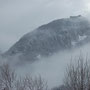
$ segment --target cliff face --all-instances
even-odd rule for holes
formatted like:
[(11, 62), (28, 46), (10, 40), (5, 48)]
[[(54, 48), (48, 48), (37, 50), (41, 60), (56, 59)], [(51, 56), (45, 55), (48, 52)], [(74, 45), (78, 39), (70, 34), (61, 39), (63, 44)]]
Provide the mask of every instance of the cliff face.
[(35, 30), (25, 35), (17, 42), (5, 53), (4, 52), (4, 56), (8, 57), (12, 57), (18, 55), (19, 55), (20, 60), (21, 59), (28, 60), (32, 61), (33, 60), (39, 59), (40, 57), (52, 55), (52, 54), (61, 50), (68, 49), (82, 44), (88, 41), (89, 41), (90, 33), (90, 24), (87, 19), (81, 16), (76, 16), (78, 17), (71, 17), (69, 18), (56, 20), (49, 23), (41, 26)]

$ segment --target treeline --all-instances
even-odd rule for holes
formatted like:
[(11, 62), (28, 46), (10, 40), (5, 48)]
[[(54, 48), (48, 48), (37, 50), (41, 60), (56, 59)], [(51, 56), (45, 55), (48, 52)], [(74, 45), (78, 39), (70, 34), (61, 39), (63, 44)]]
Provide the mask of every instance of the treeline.
[[(90, 90), (90, 67), (89, 60), (86, 59), (88, 58), (85, 59), (80, 56), (73, 64), (73, 62), (71, 63), (67, 66), (65, 75), (63, 83), (58, 87), (56, 87), (50, 90)], [(12, 70), (8, 64), (2, 64), (4, 65), (0, 66), (0, 90), (49, 90), (48, 87), (47, 83), (39, 76), (39, 77), (32, 78), (31, 76), (27, 75), (26, 76), (22, 78), (18, 77), (17, 76), (14, 70)]]
[(72, 62), (67, 66), (65, 75), (63, 83), (63, 85), (59, 87), (53, 88), (53, 90), (90, 90), (90, 63), (88, 59), (86, 58), (85, 60), (81, 55), (77, 60), (73, 60), (76, 62)]
[(25, 77), (21, 78), (17, 77), (17, 76), (14, 70), (12, 70), (8, 64), (2, 64), (4, 65), (0, 66), (0, 90), (47, 90), (48, 87), (46, 82), (39, 76), (39, 77), (32, 78), (31, 76), (27, 75)]

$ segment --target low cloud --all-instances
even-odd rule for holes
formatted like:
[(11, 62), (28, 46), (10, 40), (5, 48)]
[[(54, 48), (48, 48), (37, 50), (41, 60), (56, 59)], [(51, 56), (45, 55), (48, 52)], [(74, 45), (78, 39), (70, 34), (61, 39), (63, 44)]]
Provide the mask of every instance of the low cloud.
[(63, 84), (63, 80), (66, 68), (69, 63), (70, 65), (71, 60), (73, 62), (77, 61), (80, 55), (86, 60), (86, 57), (89, 61), (90, 57), (90, 43), (88, 44), (87, 44), (79, 48), (74, 49), (70, 50), (67, 50), (57, 53), (50, 57), (46, 58), (41, 58), (40, 61), (37, 61), (31, 64), (29, 63), (25, 65), (20, 67), (20, 65), (17, 70), (18, 75), (22, 75), (20, 76), (27, 74), (31, 74), (32, 76), (36, 76), (41, 75), (42, 78), (44, 78), (45, 82), (46, 80), (50, 88), (53, 87), (58, 86)]

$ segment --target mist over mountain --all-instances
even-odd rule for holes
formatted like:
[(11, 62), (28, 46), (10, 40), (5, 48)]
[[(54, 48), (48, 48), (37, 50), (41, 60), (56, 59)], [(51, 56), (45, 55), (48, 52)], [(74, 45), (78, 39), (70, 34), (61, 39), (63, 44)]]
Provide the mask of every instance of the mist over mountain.
[[(30, 90), (63, 90), (77, 90), (75, 89), (80, 90), (78, 89), (86, 90), (90, 89), (90, 66), (90, 13), (90, 0), (0, 0), (0, 90)], [(70, 74), (68, 71), (68, 67), (71, 67), (69, 68), (71, 72)], [(72, 80), (70, 80), (68, 76), (70, 76)], [(79, 64), (81, 61), (82, 58), (82, 62), (79, 66)], [(83, 63), (86, 62), (86, 64)], [(71, 66), (74, 65), (74, 67)], [(75, 71), (74, 69), (75, 66)], [(66, 79), (66, 84), (65, 82)]]
[(84, 17), (80, 15), (76, 16), (70, 16), (70, 18), (64, 18), (56, 20), (53, 21), (47, 24), (43, 25), (39, 27), (33, 31), (29, 33), (28, 33), (25, 35), (17, 42), (6, 52), (2, 55), (9, 58), (12, 58), (18, 56), (19, 59), (22, 60), (27, 60), (32, 61), (42, 58), (40, 57), (45, 57), (50, 56), (57, 52), (64, 50), (74, 48), (72, 47), (77, 47), (86, 43), (90, 41), (90, 24), (88, 20)]
[[(30, 32), (26, 34), (17, 42), (6, 52), (2, 54), (1, 52), (1, 56), (3, 57), (0, 57), (0, 64), (5, 63), (10, 63), (8, 64), (12, 67), (11, 68), (15, 69), (18, 76), (24, 76), (27, 74), (33, 76), (33, 77), (36, 76), (40, 75), (47, 83), (49, 87), (50, 88), (57, 87), (61, 85), (62, 85), (63, 80), (64, 76), (64, 73), (68, 64), (69, 64), (72, 58), (73, 61), (77, 60), (78, 57), (81, 53), (84, 58), (90, 58), (90, 23), (88, 19), (80, 15), (76, 16), (71, 16), (68, 18), (64, 18), (56, 20), (53, 21), (47, 24), (41, 26)], [(62, 87), (61, 87), (62, 89), (64, 88)], [(65, 90), (65, 88), (63, 89)]]

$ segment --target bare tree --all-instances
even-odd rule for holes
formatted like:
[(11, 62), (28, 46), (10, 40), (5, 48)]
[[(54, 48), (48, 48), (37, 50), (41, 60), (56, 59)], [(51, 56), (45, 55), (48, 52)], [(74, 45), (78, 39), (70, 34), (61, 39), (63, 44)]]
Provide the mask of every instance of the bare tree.
[(84, 60), (85, 59), (80, 56), (78, 59), (77, 63), (74, 64), (72, 63), (68, 66), (66, 70), (66, 74), (64, 75), (66, 75), (64, 81), (64, 83), (67, 88), (67, 90), (90, 90), (90, 66), (88, 60), (87, 62), (87, 58), (86, 61)]
[(19, 78), (21, 79), (17, 80), (17, 83), (15, 85), (15, 90), (28, 90), (26, 88), (26, 84), (24, 80), (24, 79)]
[(11, 67), (7, 64), (2, 64), (4, 65), (0, 66), (0, 90), (47, 90), (47, 84), (41, 77), (37, 77), (33, 78), (29, 76), (31, 75), (26, 75), (25, 77), (21, 78), (18, 77), (17, 79), (15, 71), (11, 69)]
[(2, 64), (4, 65), (0, 66), (0, 90), (12, 90), (14, 88), (14, 84), (16, 80), (16, 75), (14, 71), (12, 70), (11, 69), (9, 65), (7, 64)]
[(40, 77), (33, 78), (29, 76), (26, 76), (26, 77), (22, 79), (17, 82), (17, 87), (16, 85), (17, 89), (18, 90), (47, 90), (48, 87), (46, 82)]

